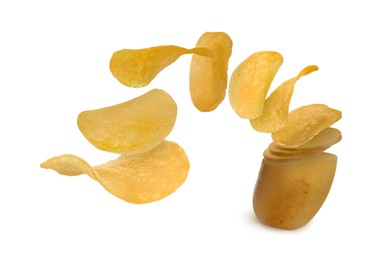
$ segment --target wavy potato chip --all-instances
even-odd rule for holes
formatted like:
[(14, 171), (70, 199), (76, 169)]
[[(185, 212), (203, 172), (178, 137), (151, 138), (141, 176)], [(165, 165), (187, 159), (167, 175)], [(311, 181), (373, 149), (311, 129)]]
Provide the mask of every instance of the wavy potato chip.
[(213, 57), (202, 56), (197, 54), (193, 54), (190, 69), (190, 92), (193, 104), (199, 110), (203, 112), (208, 112), (213, 110), (222, 102), (225, 97), (226, 93), (228, 75), (227, 74), (229, 58), (230, 58), (232, 51), (232, 40), (226, 33), (220, 32), (205, 32), (199, 39), (196, 45), (197, 48), (207, 48), (213, 53)]
[(123, 84), (129, 87), (139, 88), (147, 85), (155, 78), (158, 73), (171, 64), (184, 54), (190, 54), (195, 53), (208, 56), (211, 55), (209, 50), (201, 48), (188, 49), (172, 45), (166, 45), (164, 46), (159, 46), (141, 49), (126, 49), (120, 50), (114, 53), (110, 61), (110, 70), (116, 79)]
[(87, 140), (97, 148), (108, 152), (133, 154), (147, 151), (162, 142), (170, 133), (176, 121), (177, 109), (177, 105), (170, 95), (161, 90), (154, 89), (141, 96), (126, 102), (116, 105), (95, 110), (85, 111), (79, 114), (77, 121), (78, 127)]
[(272, 154), (279, 156), (301, 156), (313, 154), (325, 151), (327, 149), (333, 145), (339, 142), (342, 138), (341, 132), (337, 129), (329, 127), (320, 132), (309, 141), (302, 145), (295, 148), (286, 148), (278, 147), (275, 142), (271, 143), (268, 149)]
[(275, 76), (283, 61), (283, 57), (279, 53), (271, 51), (264, 51), (255, 53), (242, 62), (234, 71), (232, 74), (229, 85), (229, 97), (231, 105), (234, 111), (242, 118), (252, 119), (260, 115), (263, 109), (268, 90)]
[(342, 137), (341, 131), (337, 129), (330, 127), (328, 127), (320, 132), (309, 141), (306, 143), (297, 147), (291, 148), (282, 148), (282, 150), (287, 151), (311, 151), (321, 149), (327, 149), (333, 145), (341, 141)]
[(117, 197), (128, 202), (138, 204), (153, 202), (162, 199), (176, 191), (186, 180), (190, 166), (188, 159), (183, 149), (175, 142), (164, 141), (159, 145), (147, 152), (129, 156), (124, 154), (117, 159), (95, 167), (91, 167), (86, 161), (74, 155), (67, 154), (51, 158), (41, 164), (42, 168), (50, 169), (54, 170), (63, 175), (73, 176), (83, 174), (87, 174), (92, 178), (96, 180), (108, 191)]
[(314, 65), (305, 68), (295, 77), (284, 82), (273, 92), (271, 94), (266, 100), (261, 114), (253, 119), (250, 120), (252, 127), (256, 130), (260, 132), (271, 133), (278, 131), (286, 123), (288, 116), (289, 105), (293, 94), (294, 88), (295, 83), (302, 77), (309, 74), (314, 71), (318, 70), (318, 67)]
[(47, 169), (52, 169), (59, 173), (63, 175), (70, 176), (76, 176), (84, 174), (88, 175), (92, 178), (96, 180), (97, 179), (90, 165), (83, 159), (77, 156), (70, 154), (64, 154), (66, 155), (56, 156), (51, 158), (44, 162), (40, 164), (41, 167)]
[(342, 115), (340, 111), (328, 107), (328, 106), (321, 104), (311, 104), (313, 105), (304, 106), (296, 109), (290, 112), (286, 123), (283, 128), (276, 132), (272, 133), (272, 138), (275, 142), (277, 146), (281, 147), (290, 148), (294, 148), (303, 145), (309, 141), (323, 130), (329, 127), (341, 118)]

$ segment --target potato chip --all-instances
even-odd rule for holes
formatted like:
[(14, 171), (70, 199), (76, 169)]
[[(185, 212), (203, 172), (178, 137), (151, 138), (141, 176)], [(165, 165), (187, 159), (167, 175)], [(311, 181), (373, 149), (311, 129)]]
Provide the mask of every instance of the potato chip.
[(252, 119), (260, 115), (263, 109), (268, 90), (277, 72), (283, 61), (283, 57), (279, 53), (271, 51), (264, 51), (255, 53), (242, 62), (234, 71), (231, 77), (229, 85), (229, 97), (231, 105), (234, 111), (242, 118)]
[(256, 130), (260, 132), (271, 133), (278, 131), (286, 123), (288, 116), (289, 105), (293, 94), (294, 88), (295, 83), (302, 77), (309, 74), (314, 71), (318, 70), (317, 66), (312, 65), (305, 68), (295, 77), (284, 82), (266, 99), (263, 109), (262, 113), (257, 117), (250, 120), (252, 127)]
[(195, 53), (208, 56), (212, 55), (208, 49), (200, 48), (188, 49), (171, 45), (167, 45), (165, 46), (159, 46), (142, 49), (124, 49), (114, 53), (110, 61), (110, 69), (115, 78), (123, 84), (129, 87), (139, 88), (148, 85), (156, 76), (159, 72), (177, 60), (181, 55)]
[(199, 48), (206, 48), (213, 52), (213, 58), (196, 54), (193, 55), (190, 70), (190, 92), (193, 104), (199, 110), (203, 112), (208, 112), (213, 110), (222, 102), (225, 97), (226, 93), (228, 74), (227, 76), (228, 62), (232, 52), (232, 41), (226, 33), (220, 32), (206, 32), (201, 36), (196, 45)]
[(70, 176), (76, 176), (84, 174), (90, 175), (89, 176), (94, 179), (97, 180), (96, 176), (93, 171), (90, 165), (86, 161), (79, 157), (71, 154), (63, 154), (65, 155), (57, 156), (53, 157), (46, 161), (40, 164), (41, 167), (47, 169), (52, 169), (59, 173), (63, 175)]
[(340, 111), (328, 107), (328, 106), (321, 104), (315, 104), (311, 105), (305, 106), (296, 109), (289, 113), (288, 119), (286, 123), (283, 128), (278, 131), (273, 133), (272, 137), (278, 146), (288, 148), (294, 148), (302, 145), (306, 143), (323, 130), (327, 128), (333, 124), (340, 119), (342, 115)]
[(164, 141), (159, 145), (147, 152), (128, 156), (124, 154), (117, 159), (95, 167), (91, 167), (85, 160), (73, 155), (63, 155), (51, 158), (41, 164), (41, 168), (52, 169), (62, 174), (71, 176), (83, 173), (88, 175), (99, 182), (105, 189), (117, 197), (128, 202), (138, 204), (153, 202), (162, 199), (176, 191), (186, 180), (190, 166), (188, 159), (183, 149), (175, 142)]
[(164, 140), (171, 131), (176, 121), (177, 109), (177, 105), (169, 94), (161, 90), (153, 89), (145, 94), (129, 101), (116, 105), (95, 110), (85, 111), (79, 114), (77, 121), (79, 129), (89, 142), (99, 149), (120, 154), (124, 153), (131, 154), (143, 152), (153, 148)]
[(286, 148), (277, 146), (275, 142), (270, 144), (268, 150), (273, 154), (277, 156), (281, 156), (285, 157), (292, 156), (307, 156), (313, 154), (319, 153), (324, 151), (333, 145), (339, 142), (342, 138), (341, 133), (338, 129), (332, 128), (329, 127), (323, 130), (309, 141), (303, 145), (299, 146), (295, 148)]
[(284, 151), (291, 152), (295, 152), (299, 151), (301, 152), (305, 152), (323, 149), (325, 150), (337, 143), (342, 139), (341, 131), (337, 129), (329, 127), (320, 132), (309, 141), (306, 143), (300, 146), (293, 148), (280, 148)]

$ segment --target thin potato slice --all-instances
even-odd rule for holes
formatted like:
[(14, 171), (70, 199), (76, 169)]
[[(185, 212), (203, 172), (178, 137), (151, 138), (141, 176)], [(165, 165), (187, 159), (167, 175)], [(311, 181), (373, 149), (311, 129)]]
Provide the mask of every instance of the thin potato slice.
[(148, 85), (156, 76), (159, 72), (177, 60), (181, 56), (184, 54), (198, 53), (200, 55), (211, 55), (209, 50), (200, 48), (188, 49), (171, 45), (165, 45), (142, 49), (124, 49), (114, 53), (110, 61), (110, 69), (115, 78), (123, 84), (129, 87), (139, 88)]
[(226, 33), (220, 32), (206, 32), (201, 36), (196, 45), (196, 47), (209, 49), (213, 54), (213, 58), (194, 54), (192, 58), (190, 70), (190, 92), (193, 104), (199, 110), (203, 112), (208, 112), (213, 110), (222, 102), (225, 97), (226, 93), (228, 74), (227, 76), (228, 62), (232, 52), (232, 40)]
[(234, 71), (231, 77), (229, 85), (229, 97), (231, 105), (234, 111), (242, 118), (252, 119), (260, 115), (263, 109), (268, 90), (277, 72), (283, 61), (283, 57), (279, 53), (271, 51), (264, 51), (255, 53), (242, 62)]
[(153, 148), (164, 140), (172, 130), (176, 120), (177, 110), (177, 106), (171, 96), (162, 90), (154, 89), (141, 96), (126, 102), (116, 105), (96, 110), (86, 111), (79, 114), (77, 121), (80, 130), (89, 142), (99, 149), (120, 154), (124, 153), (131, 154), (143, 152)]
[(88, 174), (91, 178), (96, 179), (96, 175), (93, 171), (91, 167), (86, 161), (79, 157), (71, 154), (63, 154), (65, 155), (57, 156), (53, 157), (44, 162), (39, 165), (43, 168), (48, 169), (52, 169), (59, 173), (63, 175), (70, 176), (76, 176), (84, 174)]
[(327, 128), (333, 124), (340, 119), (342, 115), (340, 111), (328, 107), (328, 106), (321, 104), (311, 104), (313, 105), (304, 106), (296, 109), (289, 113), (288, 119), (284, 127), (278, 131), (273, 133), (272, 137), (278, 146), (286, 148), (295, 148), (300, 146), (306, 143), (323, 130)]
[(305, 152), (317, 150), (321, 150), (321, 149), (325, 150), (337, 143), (342, 139), (341, 131), (337, 129), (329, 127), (323, 130), (306, 143), (300, 146), (293, 148), (280, 148), (283, 150), (289, 152), (293, 151), (296, 152), (300, 151), (301, 152)]
[(153, 202), (164, 198), (177, 190), (185, 181), (190, 167), (188, 159), (183, 149), (177, 144), (173, 142), (163, 141), (160, 145), (147, 152), (130, 156), (126, 155), (122, 155), (117, 159), (95, 167), (91, 167), (85, 160), (73, 155), (63, 155), (51, 158), (41, 164), (41, 168), (52, 169), (64, 175), (74, 176), (82, 173), (88, 175), (99, 182), (105, 189), (117, 197), (128, 202), (138, 204)]
[(303, 158), (296, 154), (288, 154), (288, 156), (286, 156), (275, 154), (268, 148), (263, 153), (263, 157), (268, 160), (270, 161), (285, 162), (296, 160)]
[(276, 142), (272, 142), (269, 146), (268, 149), (271, 154), (276, 156), (283, 157), (303, 157), (318, 153), (322, 152), (328, 148), (320, 148), (308, 150), (294, 150), (286, 149), (279, 147), (274, 143)]
[(309, 156), (324, 152), (327, 149), (341, 140), (341, 132), (337, 129), (329, 127), (323, 130), (309, 141), (305, 144), (298, 147), (289, 149), (277, 146), (275, 142), (271, 143), (268, 148), (263, 154), (265, 158), (271, 161), (289, 161), (297, 159), (301, 159)]
[(266, 100), (262, 112), (259, 116), (255, 118), (250, 120), (252, 127), (259, 132), (272, 133), (277, 131), (284, 126), (287, 120), (288, 116), (289, 105), (293, 94), (294, 88), (295, 83), (302, 77), (309, 74), (314, 71), (318, 70), (318, 66), (312, 65), (303, 69), (297, 76), (282, 83)]
[[(145, 203), (159, 200), (174, 192), (177, 188), (183, 184), (186, 179), (190, 167), (188, 159), (183, 149), (175, 143), (171, 142), (163, 141), (160, 145), (149, 151), (143, 154), (138, 154), (131, 156), (122, 155), (118, 160), (108, 162), (100, 166), (94, 167), (94, 170), (105, 188), (116, 196), (124, 200), (134, 203)], [(124, 169), (129, 169), (126, 173)]]

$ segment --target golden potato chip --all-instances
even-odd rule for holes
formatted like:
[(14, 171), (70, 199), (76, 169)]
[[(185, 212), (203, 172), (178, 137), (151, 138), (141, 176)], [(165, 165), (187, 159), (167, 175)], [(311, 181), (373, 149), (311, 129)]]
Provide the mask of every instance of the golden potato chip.
[(201, 48), (188, 49), (171, 45), (159, 46), (142, 49), (124, 49), (114, 53), (110, 61), (110, 69), (115, 78), (123, 84), (130, 87), (138, 88), (143, 87), (150, 83), (155, 78), (158, 73), (178, 59), (181, 55), (186, 54), (196, 53), (200, 55), (211, 55), (209, 50)]
[[(134, 203), (145, 203), (158, 200), (165, 197), (174, 192), (177, 188), (183, 184), (186, 179), (190, 167), (188, 159), (184, 151), (180, 146), (173, 142), (164, 141), (159, 145), (146, 153), (129, 156), (123, 155), (115, 161), (108, 162), (100, 166), (94, 167), (94, 171), (97, 172), (98, 179), (102, 180), (102, 185), (109, 191), (121, 199)], [(128, 173), (123, 170), (128, 168)]]
[(192, 56), (190, 71), (190, 92), (193, 103), (197, 109), (203, 112), (208, 112), (214, 110), (223, 100), (226, 94), (227, 82), (228, 77), (227, 73), (228, 67), (228, 62), (232, 52), (232, 41), (226, 33), (220, 32), (206, 32), (201, 36), (196, 45), (199, 48), (207, 48), (214, 54), (213, 58), (196, 54)]
[(97, 179), (90, 165), (86, 161), (79, 157), (71, 154), (63, 154), (65, 155), (57, 156), (53, 157), (46, 161), (40, 164), (41, 167), (47, 169), (52, 169), (59, 173), (63, 175), (72, 176), (77, 176), (83, 174), (87, 174), (92, 178), (96, 180)]
[(300, 146), (292, 148), (282, 148), (282, 150), (287, 151), (299, 151), (303, 152), (317, 150), (323, 149), (325, 150), (337, 143), (342, 139), (341, 131), (337, 129), (329, 127), (320, 132), (309, 141), (306, 143)]
[(341, 132), (337, 129), (329, 127), (319, 133), (309, 141), (303, 145), (299, 146), (295, 148), (290, 148), (278, 147), (275, 142), (271, 143), (268, 149), (272, 154), (279, 156), (305, 156), (322, 152), (324, 151), (333, 145), (339, 142), (342, 139)]
[(141, 96), (126, 102), (112, 106), (95, 110), (85, 111), (79, 114), (77, 121), (80, 130), (89, 142), (99, 149), (120, 154), (124, 153), (131, 154), (143, 152), (153, 148), (164, 140), (172, 130), (176, 120), (177, 110), (177, 106), (171, 96), (162, 90), (154, 89)]
[(277, 131), (287, 122), (289, 106), (294, 89), (295, 83), (302, 77), (309, 74), (314, 71), (318, 70), (317, 66), (312, 65), (305, 68), (295, 77), (284, 82), (266, 99), (263, 109), (262, 113), (258, 116), (250, 120), (252, 127), (256, 130), (260, 132), (272, 133)]
[(101, 166), (91, 167), (85, 160), (73, 155), (63, 155), (51, 158), (41, 164), (41, 168), (52, 169), (62, 174), (71, 176), (83, 173), (88, 175), (99, 182), (105, 189), (117, 197), (128, 202), (139, 204), (153, 202), (164, 198), (177, 190), (185, 181), (190, 167), (188, 159), (183, 149), (175, 142), (164, 141), (159, 145), (147, 152), (133, 155), (121, 155), (118, 159), (107, 162)]
[(340, 119), (342, 115), (340, 111), (328, 107), (328, 106), (321, 104), (315, 104), (311, 105), (305, 106), (296, 109), (289, 113), (288, 119), (286, 123), (283, 128), (278, 131), (273, 133), (272, 137), (278, 146), (288, 148), (294, 148), (302, 145), (306, 143), (323, 130), (327, 128), (333, 124)]
[(271, 51), (264, 51), (255, 53), (242, 62), (234, 71), (231, 77), (229, 85), (229, 97), (232, 108), (240, 117), (250, 119), (254, 118), (260, 115), (263, 109), (268, 90), (277, 72), (283, 61), (283, 57), (279, 53)]

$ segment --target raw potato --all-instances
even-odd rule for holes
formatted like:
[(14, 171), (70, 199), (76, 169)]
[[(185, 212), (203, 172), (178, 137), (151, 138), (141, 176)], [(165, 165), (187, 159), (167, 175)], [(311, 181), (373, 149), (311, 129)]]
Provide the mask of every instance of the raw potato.
[[(297, 160), (301, 158), (301, 155), (297, 154), (292, 154), (282, 155), (274, 153), (270, 149), (271, 144), (268, 149), (266, 149), (263, 153), (264, 158), (268, 160), (268, 161), (283, 162)], [(311, 154), (303, 154), (304, 157), (309, 155)]]
[(327, 153), (320, 153), (316, 155), (286, 162), (276, 162), (263, 159), (253, 197), (253, 205), (256, 216), (265, 224), (282, 229), (295, 229), (303, 226), (309, 222), (316, 214), (324, 202), (330, 190), (335, 174), (337, 159), (335, 155)]
[(73, 155), (63, 155), (52, 158), (42, 163), (41, 167), (48, 169), (52, 169), (64, 175), (74, 176), (81, 174), (87, 174), (94, 179), (98, 181), (104, 188), (117, 197), (128, 202), (139, 204), (153, 202), (164, 198), (177, 190), (185, 181), (190, 167), (188, 159), (183, 149), (177, 144), (173, 142), (163, 141), (160, 145), (147, 152), (130, 156), (126, 155), (122, 155), (117, 159), (95, 167), (91, 167), (85, 160)]
[(232, 41), (226, 33), (220, 32), (206, 32), (201, 36), (196, 45), (199, 48), (207, 48), (213, 53), (213, 57), (201, 56), (197, 54), (193, 54), (190, 70), (190, 92), (193, 104), (199, 110), (203, 112), (208, 112), (213, 110), (222, 102), (225, 97), (226, 93), (228, 74), (227, 76), (228, 62), (232, 52)]
[(165, 46), (159, 46), (142, 49), (124, 49), (114, 53), (110, 61), (110, 70), (116, 79), (123, 84), (129, 87), (139, 88), (148, 85), (156, 76), (159, 72), (171, 64), (184, 54), (196, 53), (200, 55), (211, 55), (209, 50), (201, 48), (188, 49), (171, 45), (167, 45)]
[(264, 154), (265, 157), (271, 160), (273, 156), (275, 156), (282, 159), (287, 158), (298, 158), (307, 156), (315, 154), (322, 152), (326, 150), (326, 148), (322, 148), (313, 150), (292, 150), (286, 149), (279, 147), (273, 142), (269, 146), (267, 150), (272, 155), (268, 155), (268, 153)]
[(116, 105), (100, 109), (83, 112), (79, 114), (77, 121), (79, 128), (88, 141), (100, 150), (122, 154), (124, 153), (131, 154), (144, 152), (151, 149), (163, 141), (171, 131), (176, 121), (177, 110), (177, 106), (172, 97), (162, 90), (154, 89), (141, 96), (126, 102)]
[(278, 131), (272, 134), (273, 139), (279, 147), (290, 148), (295, 148), (302, 145), (306, 143), (310, 140), (316, 135), (320, 132), (333, 124), (340, 119), (342, 115), (340, 111), (328, 107), (328, 106), (321, 104), (315, 104), (311, 105), (305, 106), (296, 109), (289, 113), (288, 119), (284, 127)]
[(264, 51), (255, 53), (245, 60), (236, 68), (232, 74), (229, 85), (229, 97), (232, 108), (241, 118), (253, 119), (261, 114), (264, 106), (268, 90), (277, 72), (283, 61), (283, 57), (279, 53), (271, 51)]
[(288, 116), (289, 105), (293, 94), (294, 88), (295, 83), (302, 77), (307, 75), (314, 71), (318, 70), (318, 67), (314, 65), (305, 68), (295, 77), (284, 82), (273, 92), (271, 94), (266, 100), (261, 114), (253, 119), (250, 120), (252, 127), (259, 132), (272, 133), (277, 131), (284, 126), (287, 120)]
[(302, 77), (318, 69), (316, 65), (307, 66), (295, 77), (284, 82), (266, 99), (269, 88), (283, 60), (282, 56), (276, 52), (259, 52), (253, 54), (239, 65), (232, 74), (229, 85), (229, 97), (232, 108), (241, 118), (250, 119), (251, 126), (257, 131), (271, 133), (274, 141), (263, 153), (264, 157), (257, 181), (253, 197), (253, 206), (256, 215), (264, 224), (283, 229), (296, 229), (308, 223), (316, 214), (324, 202), (329, 192), (335, 173), (337, 161), (337, 156), (323, 152), (328, 148), (341, 140), (341, 134), (339, 130), (329, 127), (341, 118), (341, 112), (330, 108), (325, 105), (317, 104), (301, 107), (289, 113), (289, 107), (296, 82)]

